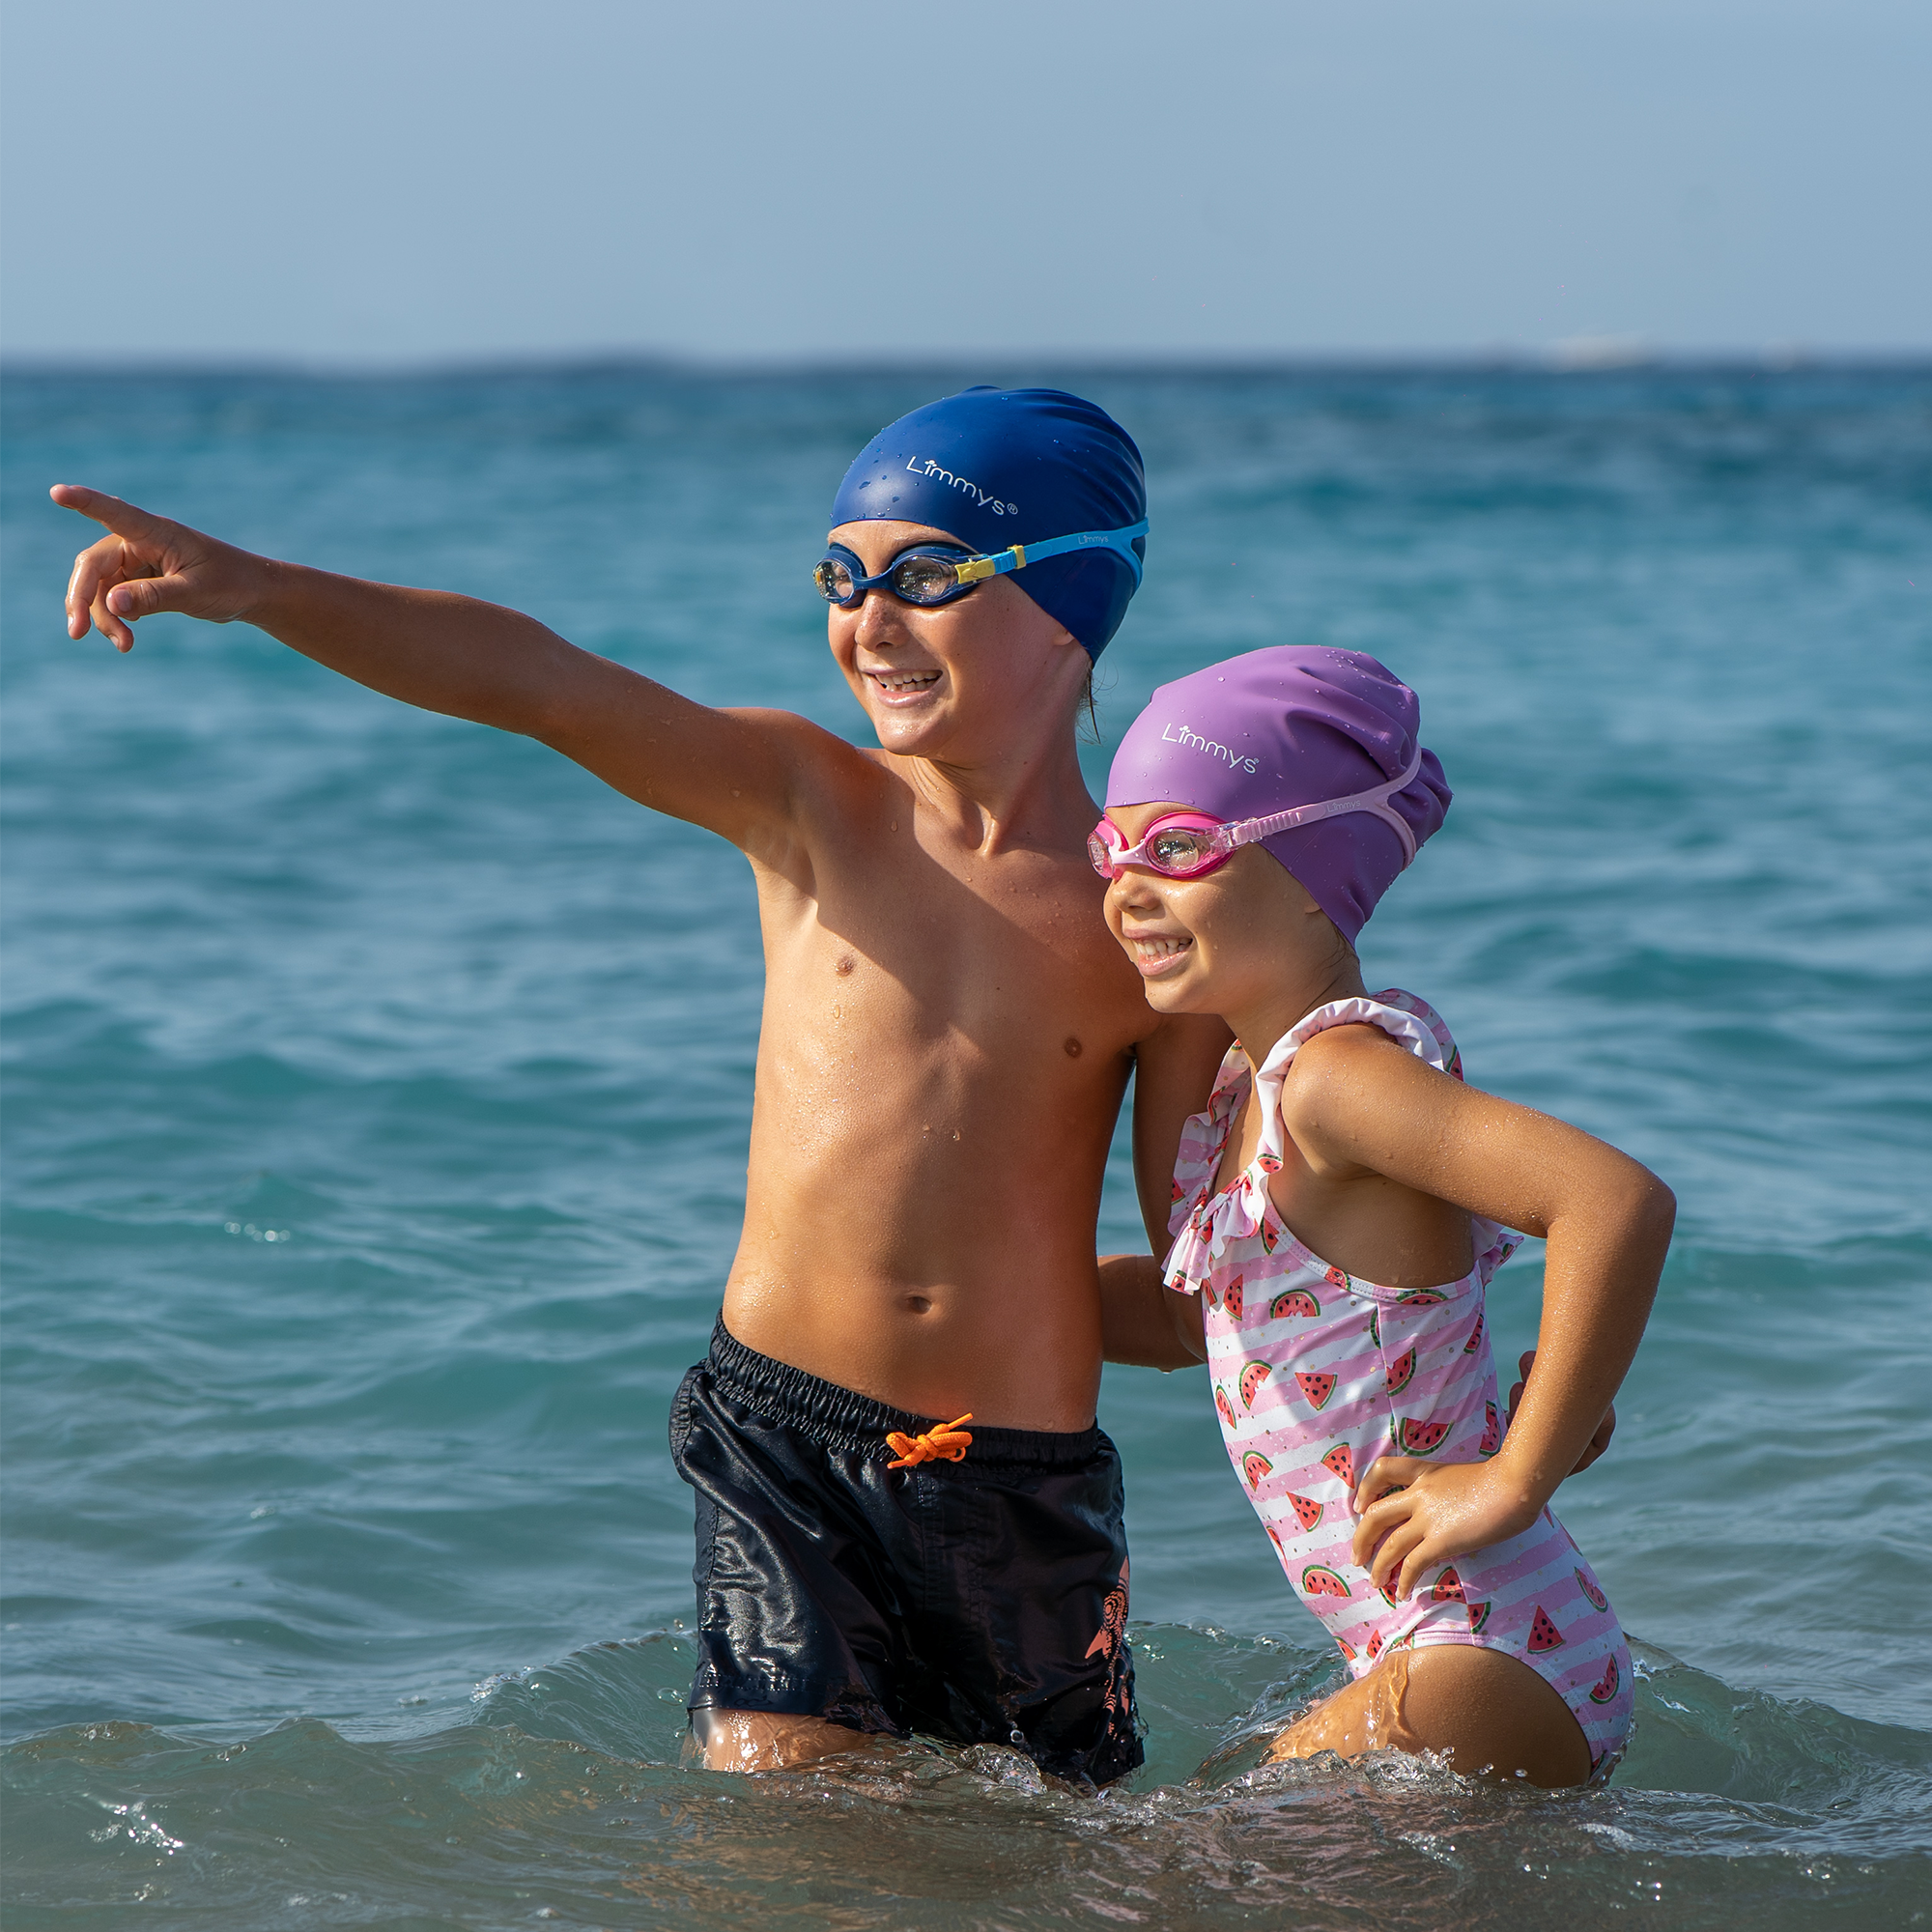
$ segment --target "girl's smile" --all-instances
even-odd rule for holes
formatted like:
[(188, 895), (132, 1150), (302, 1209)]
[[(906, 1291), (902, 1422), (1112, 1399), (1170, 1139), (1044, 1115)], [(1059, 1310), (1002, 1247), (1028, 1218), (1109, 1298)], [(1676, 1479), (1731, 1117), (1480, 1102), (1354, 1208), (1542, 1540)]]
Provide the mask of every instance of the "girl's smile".
[[(1272, 1039), (1316, 1003), (1360, 988), (1353, 952), (1297, 880), (1263, 846), (1244, 845), (1213, 869), (1189, 877), (1167, 876), (1136, 863), (1123, 867), (1109, 884), (1104, 906), (1110, 928), (1142, 977), (1149, 1004), (1161, 1012), (1216, 1013), (1244, 1037)], [(1108, 817), (1131, 846), (1163, 817), (1179, 810), (1167, 802), (1109, 809)]]

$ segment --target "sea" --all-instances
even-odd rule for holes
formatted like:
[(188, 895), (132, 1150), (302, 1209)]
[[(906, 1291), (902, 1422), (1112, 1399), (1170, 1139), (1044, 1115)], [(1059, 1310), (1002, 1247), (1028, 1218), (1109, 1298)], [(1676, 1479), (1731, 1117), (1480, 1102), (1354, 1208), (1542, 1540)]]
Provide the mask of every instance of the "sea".
[[(1892, 1927), (1932, 1920), (1932, 365), (1113, 369), (1009, 361), (930, 368), (738, 371), (646, 364), (367, 375), (13, 369), (4, 378), (4, 1916), (9, 1932), (99, 1928), (988, 1928)], [(1394, 1756), (1259, 1769), (1268, 1730), (1341, 1680), (1230, 1472), (1203, 1375), (1109, 1370), (1099, 1412), (1124, 1457), (1146, 1769), (1100, 1794), (1050, 1782), (1011, 1752), (913, 1740), (813, 1771), (732, 1778), (688, 1760), (692, 1513), (666, 1448), (668, 1400), (711, 1329), (739, 1217), (762, 974), (751, 877), (732, 849), (624, 800), (535, 743), (396, 706), (237, 626), (147, 621), (131, 657), (65, 637), (60, 595), (87, 526), (45, 500), (49, 483), (83, 481), (278, 556), (503, 602), (705, 702), (790, 707), (863, 742), (809, 578), (844, 464), (891, 417), (970, 382), (1061, 384), (1112, 410), (1145, 451), (1152, 520), (1146, 584), (1102, 666), (1091, 779), (1155, 683), (1233, 652), (1292, 640), (1373, 651), (1414, 687), (1457, 796), (1448, 821), (1363, 934), (1367, 980), (1425, 995), (1456, 1029), (1472, 1081), (1623, 1146), (1676, 1189), (1679, 1231), (1608, 1454), (1557, 1499), (1636, 1640), (1636, 1738), (1606, 1786), (1545, 1795)], [(1500, 1359), (1534, 1341), (1542, 1266), (1533, 1242), (1490, 1292)], [(1140, 1243), (1122, 1135), (1097, 1233), (1103, 1249)]]

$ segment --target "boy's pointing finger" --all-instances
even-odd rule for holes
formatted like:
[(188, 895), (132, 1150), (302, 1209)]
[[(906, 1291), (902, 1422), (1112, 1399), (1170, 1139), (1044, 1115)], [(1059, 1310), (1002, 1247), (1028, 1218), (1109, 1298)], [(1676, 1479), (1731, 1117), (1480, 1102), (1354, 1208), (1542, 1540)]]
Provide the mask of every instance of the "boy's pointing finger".
[(154, 538), (167, 527), (164, 521), (114, 496), (82, 486), (57, 484), (48, 492), (54, 503), (88, 517), (122, 536), (132, 538)]

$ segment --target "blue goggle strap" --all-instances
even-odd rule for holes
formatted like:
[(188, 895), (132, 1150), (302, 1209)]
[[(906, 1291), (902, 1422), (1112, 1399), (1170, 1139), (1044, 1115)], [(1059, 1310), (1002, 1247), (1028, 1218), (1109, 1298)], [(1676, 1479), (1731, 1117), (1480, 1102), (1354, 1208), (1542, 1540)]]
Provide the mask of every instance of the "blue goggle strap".
[(1107, 548), (1122, 557), (1133, 571), (1137, 589), (1143, 578), (1143, 562), (1132, 547), (1134, 540), (1145, 536), (1150, 526), (1145, 519), (1132, 526), (1113, 530), (1082, 532), (1026, 545), (1016, 544), (999, 553), (971, 558), (954, 566), (958, 582), (962, 585), (1025, 568), (1029, 564), (1082, 549)]

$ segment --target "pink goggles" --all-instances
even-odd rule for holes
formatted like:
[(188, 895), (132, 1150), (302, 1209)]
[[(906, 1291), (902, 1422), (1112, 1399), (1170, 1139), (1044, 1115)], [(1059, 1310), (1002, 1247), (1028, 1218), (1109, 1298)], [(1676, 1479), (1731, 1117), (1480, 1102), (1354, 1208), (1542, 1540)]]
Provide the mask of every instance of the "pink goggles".
[(1309, 804), (1264, 816), (1227, 823), (1196, 810), (1178, 810), (1158, 817), (1136, 845), (1127, 847), (1122, 831), (1104, 816), (1088, 839), (1088, 853), (1096, 872), (1111, 880), (1134, 865), (1167, 877), (1189, 878), (1206, 876), (1226, 863), (1237, 848), (1303, 825), (1352, 812), (1367, 812), (1383, 820), (1400, 836), (1406, 867), (1415, 857), (1416, 845), (1411, 829), (1388, 802), (1411, 782), (1421, 767), (1421, 751), (1418, 745), (1404, 772), (1396, 780), (1347, 797)]

